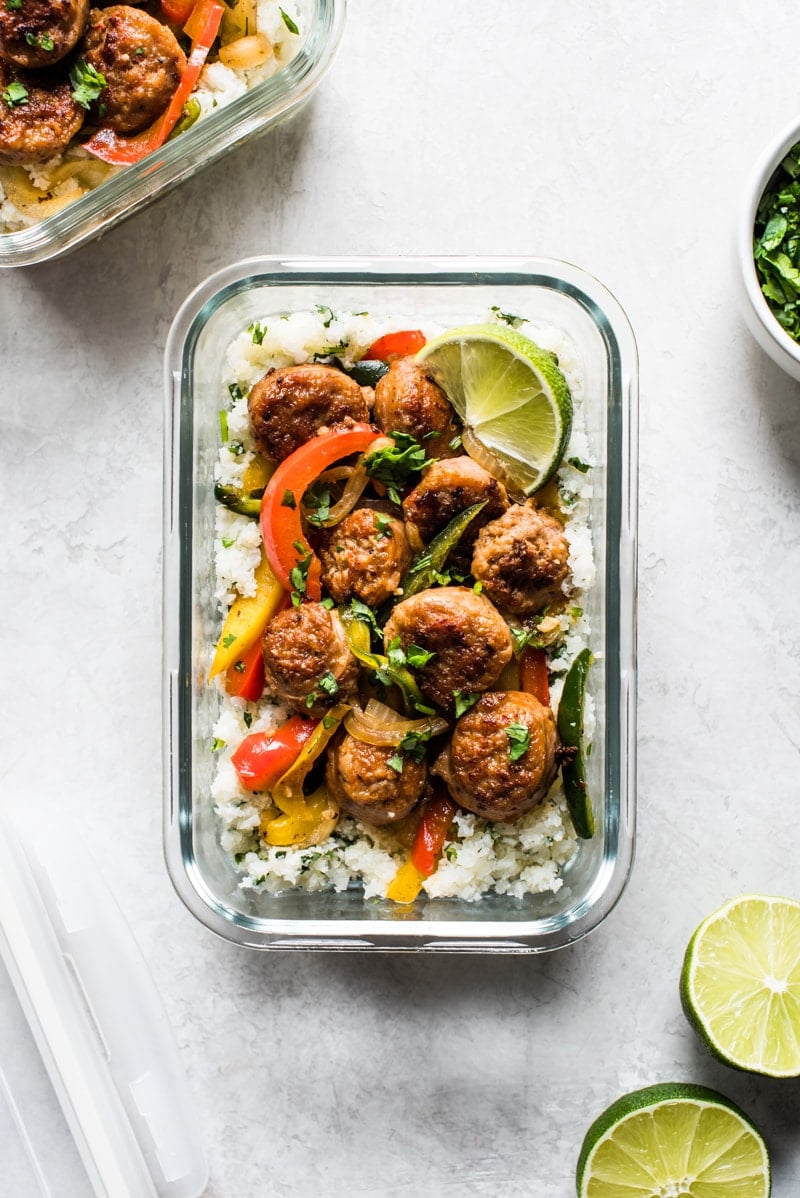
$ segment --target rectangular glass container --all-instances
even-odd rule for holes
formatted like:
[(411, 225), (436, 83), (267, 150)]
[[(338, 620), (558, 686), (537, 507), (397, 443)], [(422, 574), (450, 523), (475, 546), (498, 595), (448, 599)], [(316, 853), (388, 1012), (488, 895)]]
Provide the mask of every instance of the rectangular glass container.
[[(179, 895), (201, 922), (225, 938), (249, 947), (535, 952), (558, 948), (582, 937), (604, 919), (624, 889), (633, 858), (635, 817), (635, 633), (637, 488), (637, 356), (634, 336), (620, 305), (598, 281), (574, 266), (546, 259), (259, 259), (243, 261), (211, 277), (187, 299), (174, 321), (167, 344), (165, 370), (164, 609), (164, 831), (167, 866)], [(402, 315), (448, 327), (485, 321), (492, 305), (562, 329), (574, 343), (582, 365), (586, 428), (594, 458), (592, 526), (598, 580), (587, 596), (595, 661), (589, 680), (598, 718), (589, 762), (589, 783), (598, 827), (593, 839), (580, 842), (558, 892), (515, 898), (492, 893), (477, 902), (423, 899), (408, 907), (364, 898), (358, 886), (341, 893), (290, 891), (276, 896), (239, 888), (240, 875), (219, 843), (218, 821), (210, 794), (215, 761), (210, 749), (219, 696), (205, 681), (208, 648), (219, 632), (213, 603), (214, 469), (218, 454), (222, 377), (227, 346), (255, 318), (311, 308), (318, 304), (381, 316)]]
[(239, 145), (269, 130), (294, 112), (305, 102), (330, 66), (343, 31), (346, 0), (297, 0), (303, 40), (293, 59), (271, 76), (228, 104), (207, 115), (182, 134), (134, 165), (124, 168), (96, 188), (30, 228), (0, 234), (0, 267), (23, 266), (55, 258), (101, 234)]

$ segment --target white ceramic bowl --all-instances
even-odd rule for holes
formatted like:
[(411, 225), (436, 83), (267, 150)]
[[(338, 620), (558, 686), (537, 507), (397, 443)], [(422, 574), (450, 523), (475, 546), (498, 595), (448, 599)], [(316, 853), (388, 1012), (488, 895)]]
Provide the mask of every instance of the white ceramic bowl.
[(786, 154), (800, 139), (800, 116), (796, 118), (769, 144), (749, 176), (743, 195), (736, 232), (735, 250), (737, 262), (737, 272), (742, 283), (742, 314), (751, 332), (761, 347), (779, 367), (795, 379), (800, 380), (800, 345), (783, 330), (771, 310), (762, 292), (753, 257), (753, 235), (757, 208), (773, 174)]

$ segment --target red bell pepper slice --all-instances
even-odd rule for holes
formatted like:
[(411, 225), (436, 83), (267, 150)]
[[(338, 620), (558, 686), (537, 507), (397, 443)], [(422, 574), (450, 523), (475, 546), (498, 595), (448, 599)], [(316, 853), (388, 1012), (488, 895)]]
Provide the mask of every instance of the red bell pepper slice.
[(166, 110), (149, 129), (132, 137), (125, 137), (108, 128), (101, 128), (85, 145), (85, 149), (102, 160), (114, 165), (130, 165), (140, 161), (147, 155), (162, 146), (180, 117), (185, 103), (193, 91), (210, 49), (218, 33), (225, 7), (217, 0), (196, 0), (185, 26), (185, 31), (192, 39), (192, 46), (185, 70)]
[(261, 636), (228, 668), (225, 674), (225, 689), (229, 695), (239, 697), (251, 702), (257, 701), (263, 693), (265, 682), (262, 642)]
[(404, 330), (386, 334), (376, 340), (365, 353), (364, 358), (368, 360), (378, 360), (388, 362), (393, 358), (409, 356), (419, 351), (426, 343), (426, 338), (421, 330)]
[(195, 6), (195, 0), (161, 0), (161, 11), (167, 22), (174, 25), (183, 26), (190, 16)]
[(269, 481), (262, 500), (260, 518), (265, 554), (277, 577), (289, 591), (303, 591), (291, 574), (299, 567), (304, 574), (305, 595), (314, 601), (321, 598), (321, 562), (305, 538), (301, 521), (301, 500), (306, 490), (319, 475), (336, 461), (353, 453), (364, 452), (381, 435), (369, 425), (363, 423), (313, 438), (301, 446), (280, 464)]
[(448, 794), (438, 791), (428, 802), (417, 829), (411, 851), (411, 861), (419, 873), (427, 877), (434, 873), (438, 856), (441, 852), (457, 809), (455, 804)]
[(314, 733), (319, 721), (296, 714), (273, 733), (256, 732), (247, 735), (231, 756), (231, 760), (244, 788), (249, 791), (260, 791), (267, 790), (274, 786), (296, 760), (301, 750)]
[(550, 707), (550, 700), (549, 681), (546, 655), (544, 649), (528, 646), (523, 651), (519, 660), (520, 684), (521, 690), (535, 696), (543, 706)]

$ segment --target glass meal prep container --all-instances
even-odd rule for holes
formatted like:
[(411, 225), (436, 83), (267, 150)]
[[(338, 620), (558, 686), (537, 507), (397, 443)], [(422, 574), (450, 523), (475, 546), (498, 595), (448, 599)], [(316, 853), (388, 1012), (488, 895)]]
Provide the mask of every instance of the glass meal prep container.
[[(168, 340), (165, 365), (164, 604), (164, 831), (166, 864), (179, 896), (202, 923), (228, 940), (254, 948), (370, 949), (538, 953), (565, 946), (595, 928), (614, 906), (626, 883), (633, 859), (635, 816), (635, 625), (637, 485), (637, 356), (634, 336), (620, 305), (598, 281), (574, 266), (546, 259), (284, 259), (271, 257), (243, 261), (212, 276), (189, 297), (175, 318)], [(358, 885), (343, 892), (290, 890), (278, 895), (240, 888), (241, 876), (219, 841), (219, 825), (210, 791), (216, 761), (210, 748), (220, 696), (206, 681), (210, 650), (220, 631), (214, 600), (214, 469), (217, 461), (225, 352), (233, 339), (257, 319), (316, 307), (419, 319), (445, 328), (485, 321), (492, 306), (562, 329), (575, 345), (582, 365), (586, 429), (594, 459), (592, 521), (597, 582), (584, 596), (592, 627), (591, 648), (595, 656), (588, 685), (596, 706), (596, 726), (587, 770), (598, 828), (563, 869), (561, 890), (519, 899), (492, 893), (475, 902), (422, 897), (408, 907), (385, 900), (365, 900)]]
[(24, 266), (52, 259), (96, 237), (236, 147), (270, 129), (297, 110), (309, 98), (331, 64), (344, 28), (346, 0), (296, 0), (302, 41), (293, 58), (271, 77), (251, 87), (248, 91), (200, 119), (186, 131), (134, 165), (123, 168), (106, 181), (42, 221), (22, 230), (0, 233), (0, 267)]

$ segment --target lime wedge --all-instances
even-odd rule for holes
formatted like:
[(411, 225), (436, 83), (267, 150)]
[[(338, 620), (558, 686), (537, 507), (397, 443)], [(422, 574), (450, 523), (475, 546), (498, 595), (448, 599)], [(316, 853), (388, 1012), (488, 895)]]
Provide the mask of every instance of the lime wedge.
[(572, 400), (569, 388), (553, 354), (540, 348), (529, 338), (506, 326), (487, 324), (452, 329), (427, 343), (416, 355), (416, 360), (444, 391), (465, 426), (464, 447), (469, 454), (528, 496), (544, 485), (558, 468), (570, 433), (572, 421)]
[(727, 1064), (740, 1069), (772, 1077), (800, 1076), (800, 902), (783, 898), (755, 895), (736, 897), (704, 920), (693, 934), (685, 954), (680, 985), (682, 1003), (688, 1019), (713, 1055)]
[(771, 1192), (769, 1159), (765, 1143), (756, 1127), (737, 1106), (713, 1090), (694, 1085), (669, 1082), (630, 1093), (611, 1105), (588, 1129), (577, 1165), (577, 1191), (579, 1198), (766, 1198)]

